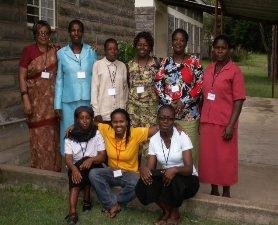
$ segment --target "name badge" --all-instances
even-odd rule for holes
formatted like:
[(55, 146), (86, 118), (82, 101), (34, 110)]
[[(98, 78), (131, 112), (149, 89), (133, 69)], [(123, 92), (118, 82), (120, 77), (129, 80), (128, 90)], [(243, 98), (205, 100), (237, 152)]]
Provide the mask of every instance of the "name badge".
[(86, 78), (85, 72), (84, 71), (81, 71), (77, 72), (77, 77), (78, 79), (82, 79)]
[(122, 176), (122, 174), (121, 170), (117, 170), (113, 171), (113, 174), (115, 178), (118, 177)]
[(179, 90), (179, 86), (177, 85), (175, 85), (171, 87), (171, 91), (174, 92), (178, 92)]
[(48, 79), (50, 78), (50, 73), (48, 72), (42, 72), (41, 74), (41, 78)]
[(141, 87), (137, 87), (137, 93), (139, 94), (144, 92), (144, 86), (139, 86)]
[(210, 100), (214, 101), (216, 96), (214, 96), (216, 95), (212, 93), (208, 93), (207, 99)]
[(109, 88), (108, 91), (108, 95), (111, 96), (115, 96), (116, 95), (116, 91), (115, 88)]

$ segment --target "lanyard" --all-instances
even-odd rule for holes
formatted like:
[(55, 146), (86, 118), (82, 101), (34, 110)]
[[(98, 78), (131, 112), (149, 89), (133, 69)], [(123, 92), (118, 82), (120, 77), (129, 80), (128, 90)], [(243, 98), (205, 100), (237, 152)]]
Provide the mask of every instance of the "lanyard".
[(115, 88), (115, 80), (117, 72), (117, 67), (115, 64), (116, 70), (113, 70), (111, 74), (111, 72), (109, 67), (111, 64), (108, 66), (107, 64), (107, 66), (109, 73), (111, 83), (113, 88)]
[(48, 47), (47, 47), (45, 60), (44, 63), (44, 72), (46, 72), (46, 65), (47, 59)]
[(217, 78), (220, 72), (221, 72), (222, 68), (220, 69), (218, 73), (215, 73), (216, 69), (216, 64), (215, 66), (213, 74), (213, 77), (211, 87), (213, 88), (216, 78), (216, 76)]
[(121, 149), (122, 141), (123, 140), (119, 141), (120, 145), (119, 143), (119, 149), (118, 147), (118, 141), (116, 139), (116, 147), (117, 161), (117, 167), (118, 169), (118, 165), (120, 157)]
[(171, 143), (170, 145), (168, 153), (167, 158), (166, 157), (164, 149), (163, 140), (161, 137), (161, 147), (162, 145), (163, 154), (166, 166), (167, 168), (169, 157), (171, 147)]
[(88, 142), (86, 142), (86, 146), (84, 149), (82, 146), (80, 142), (79, 141), (79, 145), (80, 145), (83, 157), (84, 157), (85, 154), (87, 150)]

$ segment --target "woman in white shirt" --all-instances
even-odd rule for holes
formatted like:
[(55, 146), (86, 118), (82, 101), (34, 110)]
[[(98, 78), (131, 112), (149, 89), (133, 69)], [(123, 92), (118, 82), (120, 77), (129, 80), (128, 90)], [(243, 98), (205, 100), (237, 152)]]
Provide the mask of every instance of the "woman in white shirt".
[(94, 114), (93, 110), (87, 106), (80, 106), (75, 110), (74, 117), (74, 124), (73, 128), (65, 140), (65, 156), (66, 164), (68, 168), (69, 184), (69, 202), (70, 206), (69, 213), (66, 217), (68, 224), (75, 224), (78, 220), (77, 212), (76, 211), (76, 207), (80, 190), (84, 189), (83, 211), (91, 210), (90, 187), (90, 182), (88, 177), (90, 169), (94, 168), (98, 168), (102, 167), (101, 163), (105, 161), (106, 157), (106, 153), (105, 148), (103, 137), (97, 129), (93, 122)]
[[(191, 150), (193, 147), (189, 137), (183, 132), (179, 133), (174, 126), (175, 114), (174, 108), (170, 105), (163, 105), (158, 111), (158, 122), (160, 131), (153, 136), (150, 140), (148, 159), (146, 165), (141, 168), (139, 180), (136, 187), (136, 194), (141, 203), (145, 205), (154, 202), (163, 210), (163, 214), (155, 224), (178, 224), (181, 220), (181, 216), (179, 212), (179, 208), (184, 200), (193, 197), (197, 192), (199, 188), (199, 181), (197, 176), (197, 172), (192, 162), (192, 157)], [(157, 170), (157, 161), (162, 165), (162, 169)]]

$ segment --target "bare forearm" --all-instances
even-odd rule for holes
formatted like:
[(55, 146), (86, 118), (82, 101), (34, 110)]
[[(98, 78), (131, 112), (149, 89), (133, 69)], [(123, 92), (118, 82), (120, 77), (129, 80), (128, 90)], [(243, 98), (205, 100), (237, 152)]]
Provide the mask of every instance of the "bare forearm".
[(69, 170), (73, 171), (74, 169), (78, 169), (73, 163), (73, 161), (72, 156), (66, 155), (65, 157), (65, 161), (67, 166)]
[(105, 162), (106, 158), (106, 154), (105, 153), (101, 153), (101, 154), (96, 155), (98, 156), (92, 157), (92, 160), (93, 164), (100, 164), (104, 162)]
[(23, 68), (20, 67), (19, 71), (19, 75), (18, 80), (19, 78), (19, 83), (20, 91), (23, 92), (27, 91), (27, 86), (26, 82), (27, 74), (27, 69)]
[(238, 119), (242, 109), (243, 101), (244, 100), (236, 100), (238, 101), (234, 101), (233, 107), (233, 111), (229, 122), (229, 126), (235, 127), (234, 126), (234, 125)]
[(151, 137), (159, 131), (159, 126), (158, 125), (154, 125), (154, 126), (149, 127), (148, 134), (148, 138), (150, 138)]
[(184, 166), (180, 167), (175, 167), (176, 169), (176, 174), (178, 174), (182, 175), (187, 176), (192, 174), (193, 168), (192, 166)]

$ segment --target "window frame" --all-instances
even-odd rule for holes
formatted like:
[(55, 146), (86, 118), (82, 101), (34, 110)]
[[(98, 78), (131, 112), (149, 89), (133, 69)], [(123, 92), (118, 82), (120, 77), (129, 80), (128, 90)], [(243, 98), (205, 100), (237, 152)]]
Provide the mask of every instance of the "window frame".
[(36, 5), (27, 3), (26, 6), (26, 11), (28, 6), (30, 7), (34, 7), (39, 9), (39, 15), (33, 14), (29, 14), (27, 10), (26, 12), (27, 26), (30, 27), (32, 27), (34, 23), (32, 23), (28, 22), (28, 16), (35, 16), (39, 18), (40, 21), (42, 19), (42, 15), (41, 14), (42, 8), (45, 9), (49, 10), (53, 10), (53, 24), (50, 24), (52, 30), (55, 30), (57, 28), (56, 15), (56, 0), (53, 0), (53, 8), (43, 7), (42, 6), (41, 1), (43, 0), (37, 0), (39, 1), (39, 5)]

